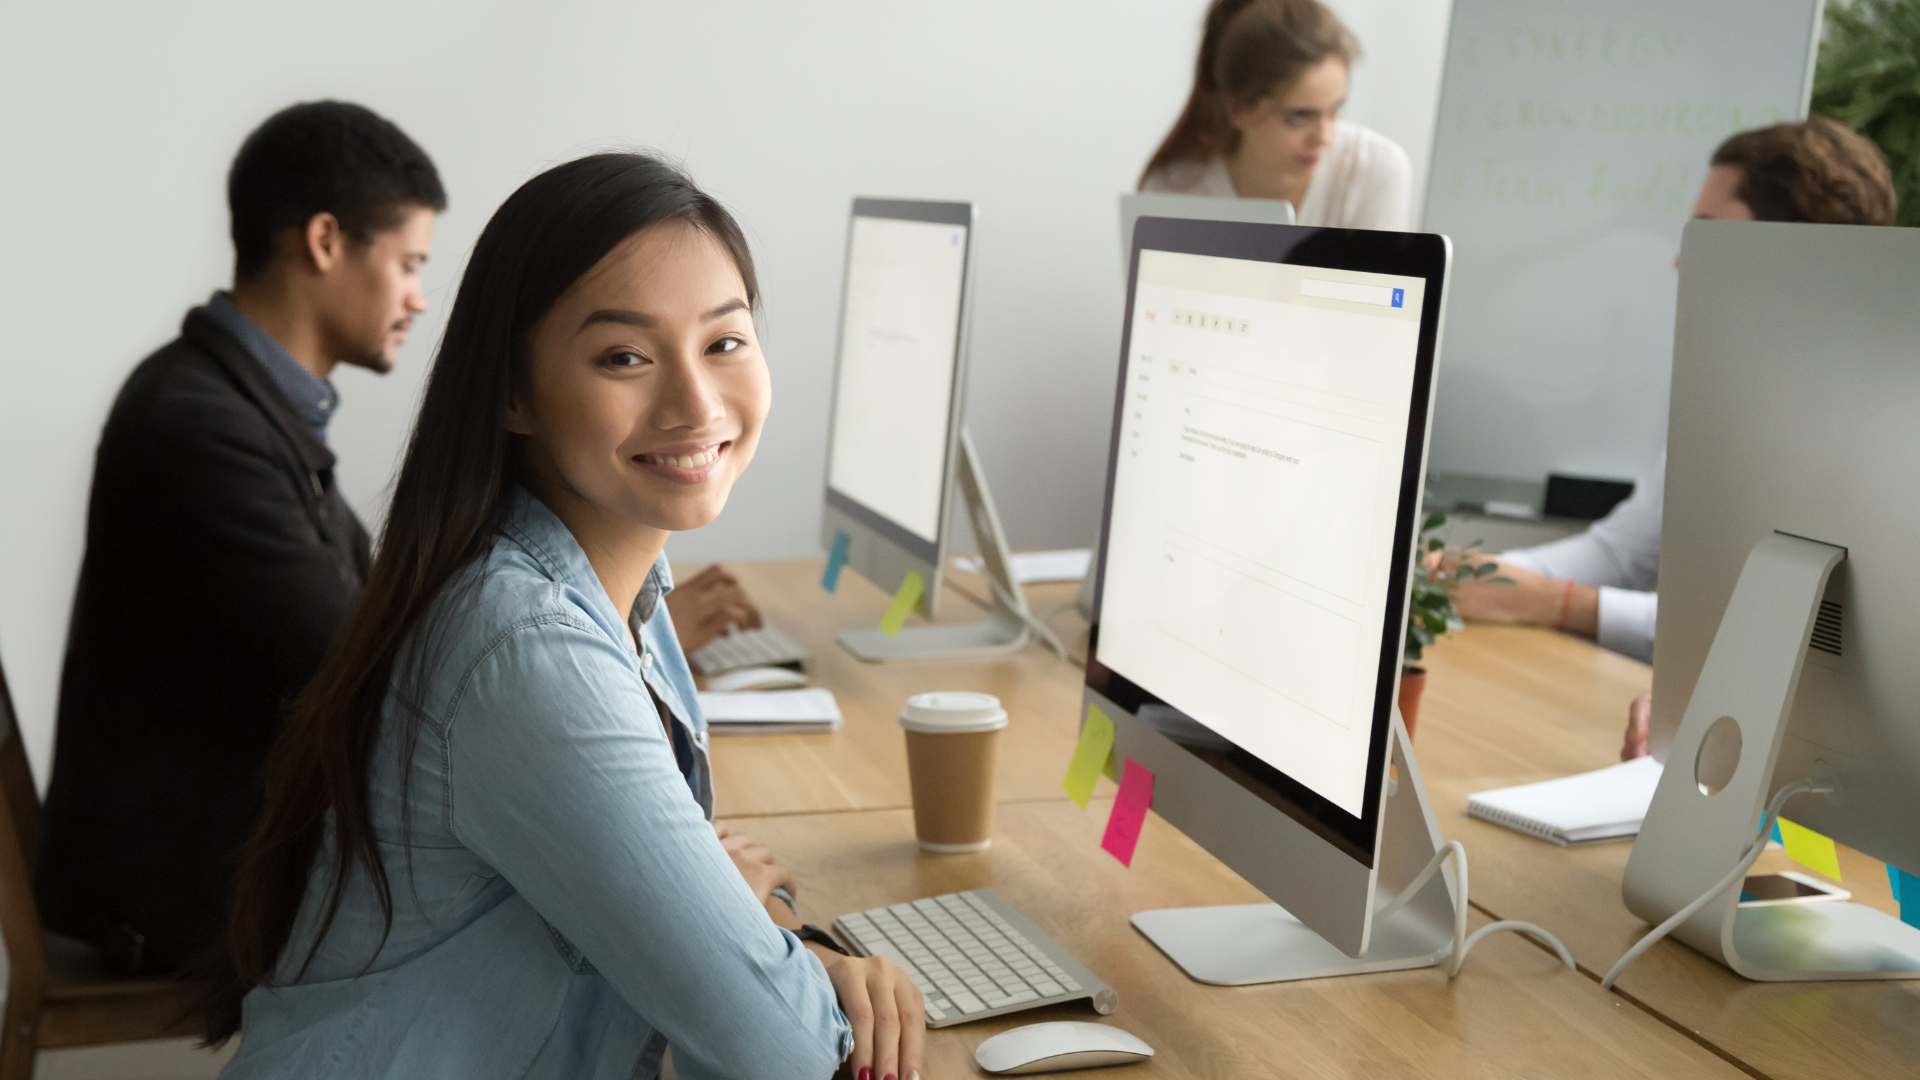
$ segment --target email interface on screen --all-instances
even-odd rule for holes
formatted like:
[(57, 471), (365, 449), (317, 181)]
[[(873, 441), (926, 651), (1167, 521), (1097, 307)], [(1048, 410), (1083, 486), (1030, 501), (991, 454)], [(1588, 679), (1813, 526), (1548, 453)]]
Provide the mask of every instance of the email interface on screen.
[(1358, 818), (1362, 815), (1369, 748), (1400, 499), (1425, 279), (1146, 250), (1140, 256), (1116, 465), (1097, 654), (1101, 663)]
[(937, 541), (967, 244), (964, 226), (856, 215), (853, 221), (847, 269), (828, 482), (834, 489), (929, 542)]

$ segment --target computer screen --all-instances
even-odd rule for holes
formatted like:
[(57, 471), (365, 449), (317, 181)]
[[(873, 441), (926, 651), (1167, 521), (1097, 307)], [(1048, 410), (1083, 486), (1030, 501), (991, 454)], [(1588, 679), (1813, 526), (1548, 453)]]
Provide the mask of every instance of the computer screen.
[(829, 487), (931, 545), (939, 536), (969, 237), (965, 225), (856, 214), (852, 221), (843, 305), (828, 476)]
[(1405, 599), (1402, 515), (1410, 514), (1424, 438), (1427, 376), (1419, 361), (1426, 278), (1143, 248), (1132, 294), (1098, 614), (1096, 662), (1357, 820), (1364, 817), (1378, 710), (1397, 663)]

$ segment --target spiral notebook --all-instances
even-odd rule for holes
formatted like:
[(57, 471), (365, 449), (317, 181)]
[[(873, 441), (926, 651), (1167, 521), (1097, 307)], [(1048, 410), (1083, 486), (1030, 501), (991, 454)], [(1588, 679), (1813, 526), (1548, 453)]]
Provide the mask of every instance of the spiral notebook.
[(1578, 845), (1632, 837), (1639, 832), (1663, 770), (1661, 764), (1649, 756), (1594, 771), (1553, 780), (1473, 794), (1468, 801), (1468, 814), (1565, 846)]
[(842, 717), (832, 692), (824, 688), (811, 687), (799, 689), (727, 692), (698, 692), (697, 697), (711, 735), (827, 732), (836, 731), (842, 726)]

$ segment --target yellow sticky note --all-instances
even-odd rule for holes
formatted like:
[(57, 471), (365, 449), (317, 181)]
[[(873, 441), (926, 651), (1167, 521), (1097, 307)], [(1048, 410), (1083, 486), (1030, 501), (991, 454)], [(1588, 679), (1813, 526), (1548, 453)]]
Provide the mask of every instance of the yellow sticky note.
[(1114, 724), (1097, 706), (1089, 705), (1087, 717), (1062, 786), (1083, 810), (1087, 807), (1098, 776), (1104, 773), (1112, 777), (1111, 757), (1114, 740)]
[(1835, 842), (1830, 838), (1783, 818), (1778, 818), (1781, 840), (1789, 858), (1838, 882), (1842, 878)]
[(880, 623), (880, 629), (889, 636), (896, 636), (906, 619), (920, 598), (924, 588), (924, 577), (918, 572), (910, 569)]

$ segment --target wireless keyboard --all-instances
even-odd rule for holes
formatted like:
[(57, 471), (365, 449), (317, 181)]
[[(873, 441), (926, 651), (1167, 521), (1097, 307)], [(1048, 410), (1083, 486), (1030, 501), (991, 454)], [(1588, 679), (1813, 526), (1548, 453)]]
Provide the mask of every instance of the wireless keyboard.
[(1115, 1011), (1118, 994), (990, 889), (978, 889), (871, 909), (837, 918), (833, 927), (864, 956), (884, 956), (905, 971), (923, 994), (928, 1027), (937, 1028), (1084, 998), (1102, 1015)]
[(728, 635), (720, 636), (688, 658), (692, 667), (698, 674), (711, 675), (742, 667), (763, 666), (796, 666), (808, 656), (803, 646), (770, 624), (758, 630), (733, 629)]

